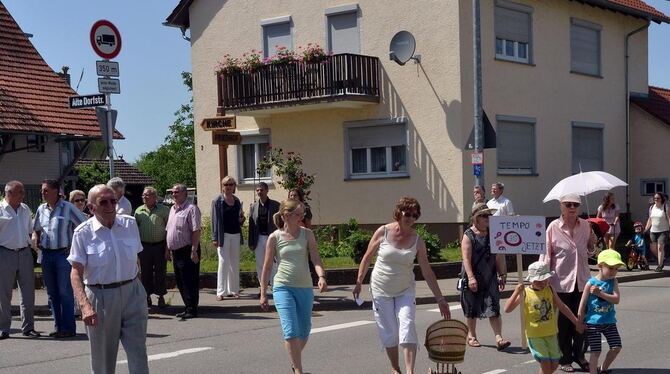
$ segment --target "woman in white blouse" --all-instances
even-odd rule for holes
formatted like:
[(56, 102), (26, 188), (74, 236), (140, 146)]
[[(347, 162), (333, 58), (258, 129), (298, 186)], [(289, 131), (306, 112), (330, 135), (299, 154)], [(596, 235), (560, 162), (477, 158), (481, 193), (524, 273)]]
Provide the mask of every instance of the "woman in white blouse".
[(667, 206), (665, 195), (657, 192), (654, 196), (654, 203), (649, 210), (649, 217), (645, 227), (645, 231), (649, 230), (650, 234), (651, 244), (650, 249), (657, 257), (658, 261), (658, 265), (655, 270), (657, 272), (661, 272), (664, 266), (665, 252), (665, 247), (668, 241), (670, 226), (670, 213)]

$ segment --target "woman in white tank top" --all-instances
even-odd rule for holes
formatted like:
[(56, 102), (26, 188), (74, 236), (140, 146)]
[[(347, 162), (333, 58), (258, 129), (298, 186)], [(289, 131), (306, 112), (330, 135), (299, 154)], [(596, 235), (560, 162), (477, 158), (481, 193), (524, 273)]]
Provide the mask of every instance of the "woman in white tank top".
[(665, 257), (665, 247), (668, 241), (670, 233), (670, 213), (666, 201), (665, 195), (661, 193), (656, 193), (654, 196), (654, 203), (649, 209), (649, 217), (645, 229), (645, 231), (649, 230), (651, 242), (650, 248), (652, 252), (658, 258), (658, 265), (655, 269), (656, 273), (663, 270)]
[(378, 328), (381, 342), (387, 353), (394, 373), (400, 373), (398, 345), (402, 346), (405, 360), (405, 373), (410, 374), (414, 373), (416, 351), (418, 342), (415, 324), (414, 259), (417, 258), (423, 276), (435, 297), (442, 315), (446, 318), (450, 318), (449, 306), (443, 296), (429, 263), (425, 244), (412, 227), (420, 215), (420, 205), (416, 199), (404, 196), (396, 205), (394, 212), (394, 222), (382, 226), (374, 233), (359, 267), (357, 282), (353, 290), (354, 297), (358, 300), (363, 282), (373, 257), (377, 254), (377, 258), (370, 281), (373, 303), (373, 311)]

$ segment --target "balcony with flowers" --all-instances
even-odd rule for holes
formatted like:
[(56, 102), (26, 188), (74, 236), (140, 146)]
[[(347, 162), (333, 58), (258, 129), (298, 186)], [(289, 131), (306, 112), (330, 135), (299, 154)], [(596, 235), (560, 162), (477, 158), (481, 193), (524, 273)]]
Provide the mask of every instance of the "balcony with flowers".
[(237, 58), (225, 54), (216, 69), (218, 88), (218, 105), (228, 113), (250, 116), (266, 116), (274, 113), (331, 108), (335, 107), (350, 108), (359, 108), (367, 104), (379, 103), (379, 58), (350, 53), (334, 54), (326, 53), (319, 45), (310, 43), (305, 47), (298, 47), (296, 52), (281, 46), (276, 46), (276, 54), (264, 59), (262, 51), (252, 50)]

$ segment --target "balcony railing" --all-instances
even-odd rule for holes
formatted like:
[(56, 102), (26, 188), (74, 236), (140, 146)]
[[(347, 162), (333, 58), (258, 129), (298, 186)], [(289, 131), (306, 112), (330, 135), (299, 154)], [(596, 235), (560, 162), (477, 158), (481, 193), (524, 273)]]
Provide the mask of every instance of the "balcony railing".
[(244, 72), (232, 74), (218, 74), (218, 88), (219, 106), (226, 110), (236, 110), (240, 111), (316, 102), (349, 100), (379, 102), (379, 58), (353, 54), (336, 54), (319, 63), (293, 63), (285, 65), (267, 65), (254, 72)]

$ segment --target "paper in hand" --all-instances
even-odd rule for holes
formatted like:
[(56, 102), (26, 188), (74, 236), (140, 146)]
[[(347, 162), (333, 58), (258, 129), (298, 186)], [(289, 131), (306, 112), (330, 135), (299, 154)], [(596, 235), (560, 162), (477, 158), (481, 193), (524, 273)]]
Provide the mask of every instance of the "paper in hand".
[(359, 296), (355, 298), (355, 301), (359, 307), (360, 306), (364, 303), (364, 300)]

